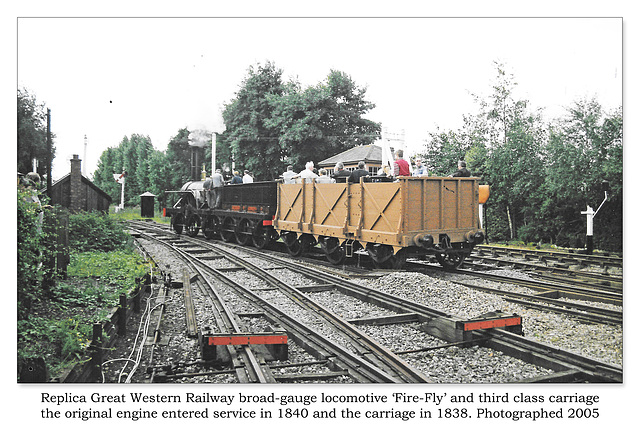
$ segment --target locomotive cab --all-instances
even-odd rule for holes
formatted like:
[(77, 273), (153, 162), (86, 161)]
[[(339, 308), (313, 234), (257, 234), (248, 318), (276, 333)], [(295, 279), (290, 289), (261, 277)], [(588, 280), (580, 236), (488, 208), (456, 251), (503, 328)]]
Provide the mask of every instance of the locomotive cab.
[(166, 191), (166, 193), (178, 196), (177, 200), (173, 206), (165, 210), (165, 215), (171, 218), (171, 227), (180, 235), (186, 227), (187, 233), (194, 235), (199, 231), (200, 223), (200, 219), (196, 211), (203, 206), (206, 201), (203, 185), (204, 181), (191, 181), (184, 184), (179, 191)]

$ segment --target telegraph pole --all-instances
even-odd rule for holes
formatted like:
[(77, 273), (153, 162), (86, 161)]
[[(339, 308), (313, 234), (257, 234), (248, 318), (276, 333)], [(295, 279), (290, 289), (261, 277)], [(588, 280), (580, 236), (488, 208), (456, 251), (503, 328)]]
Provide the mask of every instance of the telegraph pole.
[(83, 176), (86, 177), (86, 166), (88, 165), (87, 162), (87, 137), (85, 133), (84, 138), (84, 160), (85, 162), (82, 167)]
[(51, 178), (52, 174), (52, 151), (51, 128), (51, 110), (47, 108), (47, 185), (47, 195), (51, 198), (51, 192), (52, 180)]

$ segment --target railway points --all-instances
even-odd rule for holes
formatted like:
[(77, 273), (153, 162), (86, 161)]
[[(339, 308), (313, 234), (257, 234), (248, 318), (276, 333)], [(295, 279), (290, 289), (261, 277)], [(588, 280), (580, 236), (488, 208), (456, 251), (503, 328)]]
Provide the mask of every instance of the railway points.
[[(303, 296), (318, 297), (320, 300), (324, 296), (334, 293), (343, 293), (348, 292), (345, 282), (350, 279), (336, 276), (330, 272), (326, 273), (328, 277), (318, 281), (318, 271), (310, 269), (305, 263), (305, 259), (292, 260), (287, 257), (277, 257), (277, 253), (268, 252), (263, 249), (258, 251), (226, 243), (212, 242), (189, 237), (170, 235), (165, 231), (160, 237), (166, 242), (181, 246), (192, 252), (194, 256), (206, 257), (203, 261), (211, 264), (218, 263), (220, 273), (230, 273), (228, 274), (247, 272), (239, 270), (245, 265), (239, 265), (236, 258), (229, 262), (229, 258), (236, 255), (245, 256), (251, 256), (251, 261), (259, 263), (258, 268), (264, 269), (267, 273), (275, 275), (284, 275), (292, 271), (283, 272), (286, 266), (283, 262), (294, 262), (294, 272), (304, 275), (306, 270), (306, 281), (294, 285), (299, 292), (308, 294)], [(584, 380), (593, 381), (619, 381), (622, 377), (621, 369), (613, 365), (599, 362), (583, 357), (577, 357), (573, 354), (554, 348), (546, 348), (547, 355), (540, 356), (540, 362), (548, 368), (547, 372), (539, 371), (526, 380), (545, 381), (563, 380), (580, 381)], [(364, 289), (365, 295), (357, 295), (365, 298), (364, 305), (372, 305), (372, 301), (379, 305), (385, 305), (389, 308), (388, 312), (382, 311), (374, 313), (380, 317), (386, 316), (387, 325), (373, 325), (374, 328), (381, 329), (386, 327), (411, 326), (412, 319), (417, 325), (428, 316), (427, 309), (408, 312), (409, 308), (407, 303), (395, 301), (388, 305), (388, 300), (381, 304), (380, 299), (373, 301), (371, 290)], [(505, 335), (496, 330), (490, 332), (489, 341), (486, 336), (476, 337), (470, 347), (464, 349), (464, 345), (455, 344), (447, 349), (445, 342), (430, 344), (437, 348), (443, 345), (443, 349), (435, 349), (441, 352), (457, 347), (456, 352), (465, 353), (469, 350), (479, 350), (479, 354), (487, 348), (495, 348), (489, 350), (513, 350), (514, 345), (522, 344), (522, 340), (517, 343), (512, 339), (517, 336), (507, 337), (508, 344), (496, 343), (495, 338), (503, 339)], [(299, 380), (304, 381), (305, 379), (322, 381), (327, 380), (331, 377), (347, 378), (354, 372), (347, 366), (334, 363), (327, 364), (317, 357), (322, 350), (311, 356), (316, 358), (305, 365), (323, 365), (328, 366), (335, 371), (335, 375), (320, 374), (312, 373), (305, 376), (304, 374), (298, 375)], [(420, 363), (415, 363), (416, 353), (426, 353), (421, 350), (416, 351), (408, 350), (406, 355), (402, 355), (409, 363), (419, 367)], [(174, 370), (166, 376), (172, 380), (188, 379), (187, 373), (182, 373)], [(405, 275), (412, 276), (414, 272), (392, 274), (387, 272), (378, 275), (377, 279), (386, 278), (380, 275), (386, 275), (390, 277), (394, 275)], [(364, 324), (355, 325), (366, 332), (370, 332), (371, 320)], [(265, 290), (256, 286), (257, 293), (264, 294), (275, 294), (274, 289)], [(286, 374), (273, 373), (273, 377), (278, 381), (278, 377), (286, 381)], [(531, 349), (535, 346), (528, 342), (523, 350), (528, 351), (540, 349)], [(272, 369), (277, 368), (276, 364), (266, 360), (265, 365)], [(207, 381), (213, 376), (205, 376), (206, 372), (202, 372), (203, 376), (196, 376), (195, 372), (193, 377), (205, 377)], [(153, 231), (159, 227), (146, 227), (145, 231)], [(548, 352), (557, 351), (558, 356), (549, 356)], [(416, 326), (412, 332), (420, 332), (420, 326)], [(305, 364), (295, 362), (295, 360), (289, 360), (289, 364)], [(513, 364), (514, 357), (504, 361)], [(525, 330), (528, 325), (525, 317), (523, 321)], [(351, 379), (358, 381), (363, 378), (355, 376)], [(332, 268), (331, 264), (325, 265), (326, 269)], [(605, 374), (597, 373), (598, 370), (607, 372)], [(391, 349), (399, 354), (403, 351)], [(494, 352), (493, 358), (499, 358)], [(355, 321), (351, 319), (353, 324), (360, 323)], [(219, 264), (225, 260), (227, 264)], [(217, 245), (215, 248), (207, 245)], [(355, 311), (355, 307), (348, 307)], [(296, 261), (301, 262), (295, 266)], [(492, 335), (497, 333), (500, 337)], [(426, 359), (421, 354), (422, 360)], [(407, 325), (401, 325), (404, 321)], [(451, 380), (445, 378), (445, 382)], [(236, 370), (230, 369), (231, 373)], [(526, 369), (519, 367), (522, 371)], [(278, 362), (285, 366), (283, 362)], [(362, 317), (357, 320), (365, 319)]]

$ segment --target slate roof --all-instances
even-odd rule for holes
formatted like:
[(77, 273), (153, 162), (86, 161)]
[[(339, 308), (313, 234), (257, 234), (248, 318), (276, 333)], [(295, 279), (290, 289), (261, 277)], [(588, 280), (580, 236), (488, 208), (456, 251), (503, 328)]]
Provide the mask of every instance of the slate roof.
[[(112, 201), (110, 195), (105, 192), (84, 176), (81, 176), (81, 181), (92, 189), (98, 194), (106, 199), (110, 202)], [(71, 174), (67, 172), (67, 174), (52, 183), (52, 188), (54, 188), (65, 183), (66, 182), (70, 182)], [(39, 191), (43, 194), (47, 193), (47, 188), (43, 188)]]
[(347, 150), (341, 153), (326, 159), (317, 163), (317, 166), (322, 167), (333, 167), (338, 162), (342, 162), (346, 165), (352, 164), (356, 164), (360, 161), (364, 161), (366, 163), (373, 163), (382, 164), (382, 149), (379, 145), (370, 145), (358, 146)]

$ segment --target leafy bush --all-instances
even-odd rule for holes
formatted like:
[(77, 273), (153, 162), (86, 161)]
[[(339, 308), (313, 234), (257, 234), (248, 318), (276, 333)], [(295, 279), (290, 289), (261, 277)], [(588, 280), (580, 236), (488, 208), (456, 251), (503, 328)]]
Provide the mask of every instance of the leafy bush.
[(69, 219), (69, 246), (72, 251), (114, 251), (118, 249), (126, 247), (130, 242), (130, 238), (119, 223), (108, 216), (100, 212), (81, 212), (76, 214), (70, 214)]
[(47, 270), (46, 266), (50, 261), (52, 253), (49, 247), (50, 243), (47, 231), (43, 229), (43, 221), (47, 220), (50, 213), (47, 209), (43, 209), (40, 203), (32, 201), (33, 191), (19, 186), (17, 193), (17, 277), (18, 317), (26, 317), (33, 301), (42, 295), (42, 282)]

